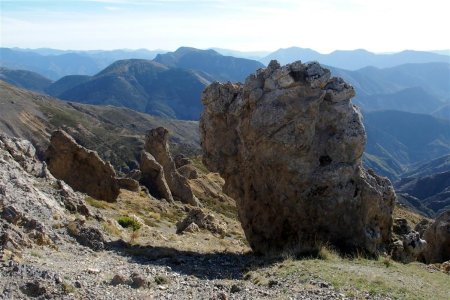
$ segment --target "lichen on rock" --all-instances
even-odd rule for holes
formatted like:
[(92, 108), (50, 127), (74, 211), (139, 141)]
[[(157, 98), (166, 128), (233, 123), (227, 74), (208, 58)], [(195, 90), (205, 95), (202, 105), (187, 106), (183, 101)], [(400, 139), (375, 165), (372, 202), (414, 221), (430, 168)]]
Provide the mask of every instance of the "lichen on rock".
[(200, 121), (201, 142), (204, 153), (203, 162), (212, 171), (219, 172), (225, 180), (225, 192), (237, 200), (239, 217), (248, 240), (254, 251), (264, 253), (286, 251), (305, 252), (314, 251), (319, 244), (328, 243), (344, 251), (362, 250), (371, 254), (376, 254), (385, 248), (390, 241), (395, 193), (389, 180), (364, 169), (361, 163), (366, 137), (361, 115), (358, 108), (349, 101), (355, 94), (354, 89), (340, 78), (331, 77), (330, 71), (315, 63), (304, 64), (297, 62), (281, 67), (276, 61), (272, 61), (267, 68), (259, 70), (247, 78), (244, 84), (214, 83), (205, 89), (201, 98), (205, 108)]

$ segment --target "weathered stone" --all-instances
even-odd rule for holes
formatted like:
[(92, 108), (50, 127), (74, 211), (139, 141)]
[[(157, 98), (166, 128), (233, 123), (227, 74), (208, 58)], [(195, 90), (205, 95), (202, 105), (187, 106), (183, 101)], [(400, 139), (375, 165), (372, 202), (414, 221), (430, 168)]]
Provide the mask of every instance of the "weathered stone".
[(59, 239), (58, 235), (54, 230), (65, 218), (65, 208), (72, 207), (73, 211), (89, 215), (89, 211), (85, 206), (82, 195), (73, 191), (69, 186), (60, 184), (48, 171), (45, 164), (38, 160), (35, 155), (36, 151), (29, 141), (10, 137), (0, 133), (0, 229), (0, 256), (2, 256), (2, 250), (10, 252), (15, 255), (19, 255), (23, 248), (30, 247), (34, 245), (51, 245)]
[(213, 214), (209, 213), (209, 214), (205, 213), (202, 209), (198, 208), (192, 208), (184, 219), (176, 224), (178, 234), (182, 233), (187, 230), (189, 232), (196, 232), (198, 228), (205, 229), (213, 233), (223, 235), (226, 233), (227, 227), (225, 223), (218, 220)]
[(407, 220), (403, 218), (395, 218), (393, 224), (393, 232), (396, 234), (400, 235), (404, 235), (408, 234), (411, 230), (410, 226), (408, 224)]
[(177, 169), (181, 167), (192, 163), (189, 159), (182, 154), (178, 154), (174, 156), (174, 162)]
[(142, 275), (138, 273), (133, 273), (131, 276), (131, 282), (132, 280), (131, 286), (135, 288), (147, 287), (149, 283), (148, 282), (146, 278)]
[(155, 159), (150, 153), (143, 151), (141, 154), (140, 166), (141, 172), (141, 182), (144, 186), (148, 188), (150, 194), (156, 198), (160, 199), (164, 198), (168, 201), (173, 202), (172, 194), (166, 181), (163, 168)]
[(183, 232), (192, 233), (198, 232), (200, 230), (199, 226), (195, 223), (190, 223), (183, 231)]
[(96, 152), (87, 149), (81, 146), (70, 136), (65, 132), (61, 130), (57, 130), (52, 134), (50, 144), (46, 152), (46, 160), (50, 171), (55, 177), (64, 181), (74, 189), (85, 193), (94, 198), (111, 202), (115, 201), (119, 193), (119, 187), (116, 180), (116, 174), (112, 166), (101, 159)]
[(124, 189), (135, 192), (139, 192), (140, 190), (140, 186), (138, 181), (134, 179), (130, 178), (116, 178), (116, 180), (120, 189)]
[(105, 240), (100, 230), (94, 227), (86, 226), (82, 220), (76, 220), (69, 223), (67, 227), (68, 233), (74, 237), (81, 245), (88, 247), (95, 251), (99, 251), (105, 249)]
[(376, 254), (387, 246), (390, 241), (395, 194), (390, 181), (362, 168), (361, 158), (366, 140), (365, 132), (359, 111), (349, 100), (355, 94), (353, 88), (340, 79), (330, 77), (329, 70), (322, 68), (318, 63), (302, 64), (298, 62), (282, 67), (276, 62), (271, 62), (268, 67), (247, 78), (245, 84), (213, 83), (203, 91), (202, 100), (205, 108), (200, 121), (201, 141), (204, 153), (203, 161), (210, 170), (219, 172), (226, 182), (223, 190), (237, 201), (239, 216), (251, 247), (257, 252), (267, 252), (289, 250), (300, 252), (315, 250), (318, 244), (329, 243), (344, 251), (363, 250), (369, 253)]
[(195, 167), (191, 164), (187, 164), (187, 165), (182, 166), (176, 170), (182, 175), (182, 176), (188, 179), (195, 179), (199, 177), (198, 173)]
[(146, 135), (145, 146), (145, 151), (153, 155), (157, 162), (163, 167), (164, 175), (173, 197), (182, 202), (185, 203), (197, 206), (198, 205), (198, 201), (190, 188), (187, 179), (180, 174), (176, 169), (175, 164), (169, 151), (168, 137), (169, 135), (168, 130), (162, 127), (158, 127), (149, 131)]
[(131, 171), (125, 176), (128, 178), (135, 179), (133, 180), (140, 181), (142, 177), (142, 174), (140, 170), (139, 169), (135, 169)]
[(441, 266), (441, 270), (445, 273), (450, 274), (450, 261), (445, 261), (447, 262), (443, 262)]
[(116, 274), (112, 279), (110, 283), (110, 284), (115, 286), (123, 284), (126, 284), (127, 282), (127, 281), (124, 276), (120, 274)]
[(431, 225), (431, 221), (427, 219), (423, 219), (415, 226), (414, 230), (418, 232), (419, 233), (422, 238), (423, 236), (423, 235), (428, 227)]
[(425, 240), (421, 239), (419, 233), (414, 231), (409, 231), (401, 236), (401, 240), (395, 241), (392, 246), (392, 250), (391, 255), (394, 260), (404, 262), (402, 263), (407, 263), (415, 261), (420, 257), (422, 257), (423, 253), (427, 247), (427, 243)]
[(74, 213), (79, 213), (85, 216), (90, 216), (91, 214), (85, 202), (80, 198), (78, 194), (73, 191), (71, 187), (67, 185), (63, 180), (57, 180), (57, 185), (59, 189), (59, 194), (61, 195), (61, 199), (64, 204), (65, 208)]
[(424, 253), (424, 258), (427, 263), (438, 263), (450, 260), (450, 210), (442, 213), (438, 216), (435, 220), (425, 231), (423, 237), (427, 242), (428, 245)]

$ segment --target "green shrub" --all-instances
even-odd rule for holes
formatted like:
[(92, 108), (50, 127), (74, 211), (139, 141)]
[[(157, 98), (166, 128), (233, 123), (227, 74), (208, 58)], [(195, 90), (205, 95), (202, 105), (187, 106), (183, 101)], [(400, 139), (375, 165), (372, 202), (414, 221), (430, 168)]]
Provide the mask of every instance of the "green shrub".
[(136, 231), (140, 229), (141, 228), (141, 224), (135, 219), (131, 217), (127, 216), (122, 216), (117, 219), (118, 222), (122, 227), (127, 228), (131, 227), (134, 230), (132, 231)]

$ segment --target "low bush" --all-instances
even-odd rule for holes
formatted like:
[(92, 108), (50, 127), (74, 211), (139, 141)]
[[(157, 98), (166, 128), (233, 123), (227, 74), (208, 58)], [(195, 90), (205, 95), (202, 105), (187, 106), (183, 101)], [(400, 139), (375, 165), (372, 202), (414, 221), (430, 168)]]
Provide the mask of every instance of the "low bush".
[(123, 217), (119, 217), (117, 220), (120, 225), (125, 228), (129, 228), (131, 227), (133, 231), (136, 231), (140, 229), (141, 228), (141, 224), (135, 219), (131, 217), (127, 216), (121, 216)]

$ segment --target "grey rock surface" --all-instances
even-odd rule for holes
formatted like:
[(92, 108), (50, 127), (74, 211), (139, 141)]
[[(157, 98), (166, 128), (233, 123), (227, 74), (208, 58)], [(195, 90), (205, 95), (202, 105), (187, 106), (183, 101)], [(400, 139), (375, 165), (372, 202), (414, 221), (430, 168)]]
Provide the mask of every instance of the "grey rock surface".
[(0, 229), (0, 257), (6, 256), (6, 252), (13, 255), (18, 255), (23, 249), (36, 245), (51, 245), (60, 240), (52, 228), (66, 219), (65, 209), (89, 216), (89, 210), (84, 203), (82, 195), (75, 192), (68, 186), (55, 179), (48, 171), (45, 164), (39, 161), (35, 156), (35, 149), (30, 142), (0, 134)]

